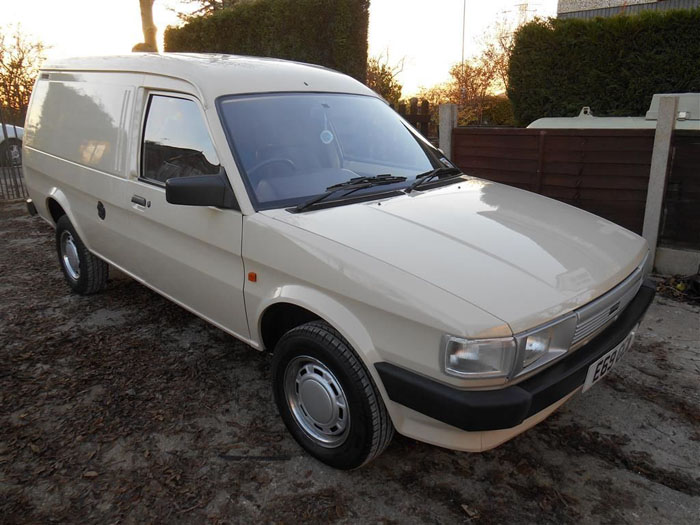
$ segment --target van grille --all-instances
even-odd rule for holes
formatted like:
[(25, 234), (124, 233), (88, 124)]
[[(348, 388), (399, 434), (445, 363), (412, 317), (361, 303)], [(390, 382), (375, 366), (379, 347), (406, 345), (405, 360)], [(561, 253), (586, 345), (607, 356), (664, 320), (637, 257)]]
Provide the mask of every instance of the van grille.
[(618, 318), (637, 293), (642, 283), (643, 266), (641, 266), (619, 285), (609, 292), (592, 302), (576, 310), (577, 322), (571, 348), (572, 350), (582, 346)]

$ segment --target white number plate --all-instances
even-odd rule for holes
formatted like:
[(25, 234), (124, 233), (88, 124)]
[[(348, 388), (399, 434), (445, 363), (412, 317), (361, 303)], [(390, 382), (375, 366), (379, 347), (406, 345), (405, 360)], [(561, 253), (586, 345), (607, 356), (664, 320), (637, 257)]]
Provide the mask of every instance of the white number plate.
[(598, 381), (608, 373), (631, 345), (633, 341), (637, 327), (636, 325), (634, 328), (621, 343), (589, 366), (588, 372), (585, 381), (583, 385), (582, 392), (586, 391), (594, 385)]

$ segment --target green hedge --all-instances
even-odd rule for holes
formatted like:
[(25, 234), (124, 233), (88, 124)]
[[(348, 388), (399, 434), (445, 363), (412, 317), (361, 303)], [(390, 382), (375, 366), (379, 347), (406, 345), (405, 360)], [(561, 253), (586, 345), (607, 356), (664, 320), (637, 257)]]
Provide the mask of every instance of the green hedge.
[(363, 82), (366, 78), (369, 0), (259, 0), (241, 3), (230, 9), (223, 10), (211, 15), (195, 18), (181, 27), (168, 27), (165, 32), (164, 45), (166, 51), (177, 52), (210, 52), (282, 58), (322, 65), (344, 72)]
[(582, 106), (591, 106), (595, 115), (618, 116), (644, 115), (654, 93), (700, 92), (700, 9), (661, 12), (649, 11), (633, 16), (620, 16), (588, 20), (564, 19), (536, 20), (521, 27), (515, 36), (514, 48), (510, 62), (508, 95), (512, 102), (518, 124), (525, 125), (538, 118), (552, 116), (577, 116)]

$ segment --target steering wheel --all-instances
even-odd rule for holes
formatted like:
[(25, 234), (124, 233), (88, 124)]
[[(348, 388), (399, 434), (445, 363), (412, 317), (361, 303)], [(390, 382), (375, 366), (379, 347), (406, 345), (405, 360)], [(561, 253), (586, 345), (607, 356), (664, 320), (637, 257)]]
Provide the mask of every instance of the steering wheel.
[(266, 166), (276, 163), (284, 164), (291, 168), (294, 171), (296, 171), (296, 165), (291, 160), (283, 158), (273, 158), (262, 161), (253, 167), (247, 170), (248, 175), (252, 175), (258, 170)]
[(166, 160), (169, 162), (178, 161), (190, 158), (190, 157), (203, 156), (204, 156), (202, 151), (198, 151), (195, 150), (191, 151), (185, 152), (175, 156), (168, 159)]

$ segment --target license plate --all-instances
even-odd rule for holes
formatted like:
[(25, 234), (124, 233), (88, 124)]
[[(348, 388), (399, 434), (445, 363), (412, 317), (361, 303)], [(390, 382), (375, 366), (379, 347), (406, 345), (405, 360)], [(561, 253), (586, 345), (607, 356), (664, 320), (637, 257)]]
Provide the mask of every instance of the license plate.
[(626, 336), (622, 342), (589, 366), (588, 372), (585, 381), (583, 385), (582, 392), (586, 391), (607, 374), (620, 359), (633, 342), (637, 326)]

